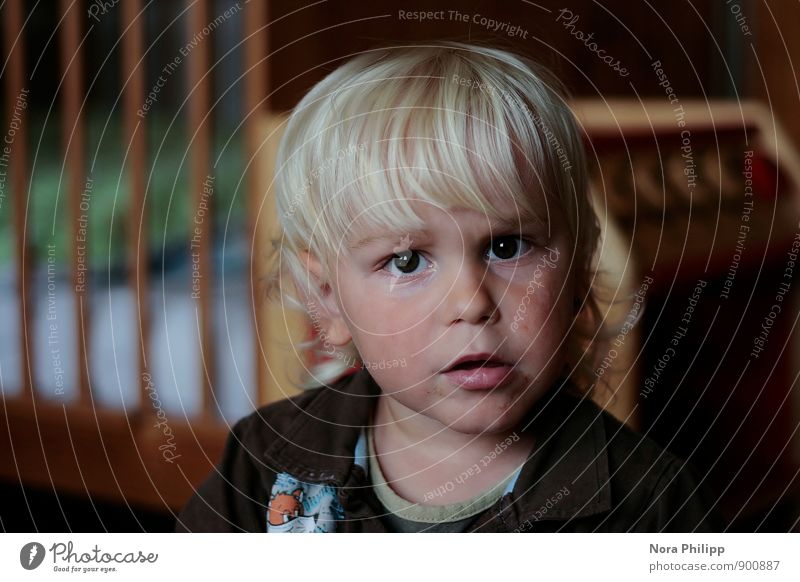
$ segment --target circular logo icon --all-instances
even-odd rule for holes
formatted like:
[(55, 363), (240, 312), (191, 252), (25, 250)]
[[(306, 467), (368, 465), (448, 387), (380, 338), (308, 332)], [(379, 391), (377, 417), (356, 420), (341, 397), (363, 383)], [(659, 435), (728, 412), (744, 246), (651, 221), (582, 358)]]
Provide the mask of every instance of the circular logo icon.
[(20, 552), (20, 562), (23, 568), (27, 570), (32, 570), (38, 567), (43, 561), (45, 557), (45, 549), (42, 544), (35, 542), (30, 542), (23, 546)]

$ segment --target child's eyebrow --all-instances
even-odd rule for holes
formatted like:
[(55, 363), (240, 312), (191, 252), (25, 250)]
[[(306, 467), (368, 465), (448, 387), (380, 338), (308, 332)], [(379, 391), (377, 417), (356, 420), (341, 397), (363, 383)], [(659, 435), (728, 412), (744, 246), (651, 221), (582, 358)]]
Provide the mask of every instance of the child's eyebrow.
[(402, 234), (391, 232), (386, 232), (379, 234), (367, 236), (350, 245), (351, 248), (355, 250), (363, 248), (376, 242), (395, 238), (399, 240), (404, 236), (408, 236), (411, 240), (426, 239), (426, 241), (429, 236), (428, 230), (416, 230), (405, 232)]
[[(395, 238), (399, 240), (402, 237), (409, 237), (412, 241), (417, 241), (421, 239), (428, 240), (432, 234), (426, 229), (419, 229), (401, 233), (393, 232), (385, 232), (364, 237), (349, 246), (354, 250), (361, 249), (374, 243), (383, 240)], [(491, 232), (525, 228), (525, 220), (516, 218), (513, 219), (508, 218), (499, 220), (489, 220), (489, 224)]]

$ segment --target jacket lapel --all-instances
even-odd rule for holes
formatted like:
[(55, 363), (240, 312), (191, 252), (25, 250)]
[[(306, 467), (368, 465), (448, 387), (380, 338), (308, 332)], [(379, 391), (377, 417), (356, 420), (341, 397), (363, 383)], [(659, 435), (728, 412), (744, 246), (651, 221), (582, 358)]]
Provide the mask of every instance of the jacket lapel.
[(286, 472), (303, 482), (341, 485), (345, 483), (353, 467), (354, 453), (361, 429), (369, 422), (369, 417), (380, 391), (366, 369), (362, 369), (332, 387), (323, 389), (307, 408), (299, 411), (297, 417), (282, 434), (278, 434), (264, 452), (265, 461), (277, 472)]

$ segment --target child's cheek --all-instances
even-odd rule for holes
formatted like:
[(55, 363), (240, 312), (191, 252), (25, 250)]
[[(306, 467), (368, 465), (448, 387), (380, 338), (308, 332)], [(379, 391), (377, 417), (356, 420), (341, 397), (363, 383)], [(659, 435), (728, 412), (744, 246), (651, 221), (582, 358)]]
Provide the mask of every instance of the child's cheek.
[(540, 286), (526, 282), (515, 287), (515, 293), (508, 293), (504, 299), (503, 313), (508, 324), (507, 329), (510, 337), (525, 338), (530, 342), (536, 339), (537, 343), (543, 342), (544, 336), (557, 335), (563, 335), (563, 329), (569, 325), (571, 315), (568, 309), (572, 295), (571, 289), (555, 278), (547, 281), (542, 281)]
[(405, 335), (419, 322), (421, 318), (414, 305), (393, 305), (388, 307), (384, 304), (378, 307), (364, 302), (352, 319), (353, 325), (362, 334), (379, 343), (401, 341)]

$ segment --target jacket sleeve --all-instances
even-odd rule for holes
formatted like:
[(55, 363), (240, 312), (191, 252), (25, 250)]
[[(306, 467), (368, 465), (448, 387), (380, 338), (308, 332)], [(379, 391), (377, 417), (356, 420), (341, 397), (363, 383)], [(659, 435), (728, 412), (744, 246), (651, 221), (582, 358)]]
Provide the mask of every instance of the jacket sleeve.
[(200, 486), (179, 514), (175, 528), (176, 532), (266, 532), (266, 515), (269, 489), (265, 485), (257, 460), (245, 445), (250, 428), (246, 418), (236, 424), (228, 436), (221, 460), (215, 469)]
[(667, 465), (655, 486), (653, 494), (646, 506), (637, 530), (652, 532), (722, 532), (722, 522), (715, 506), (715, 500), (707, 486), (700, 483), (693, 468), (682, 460), (674, 458)]

